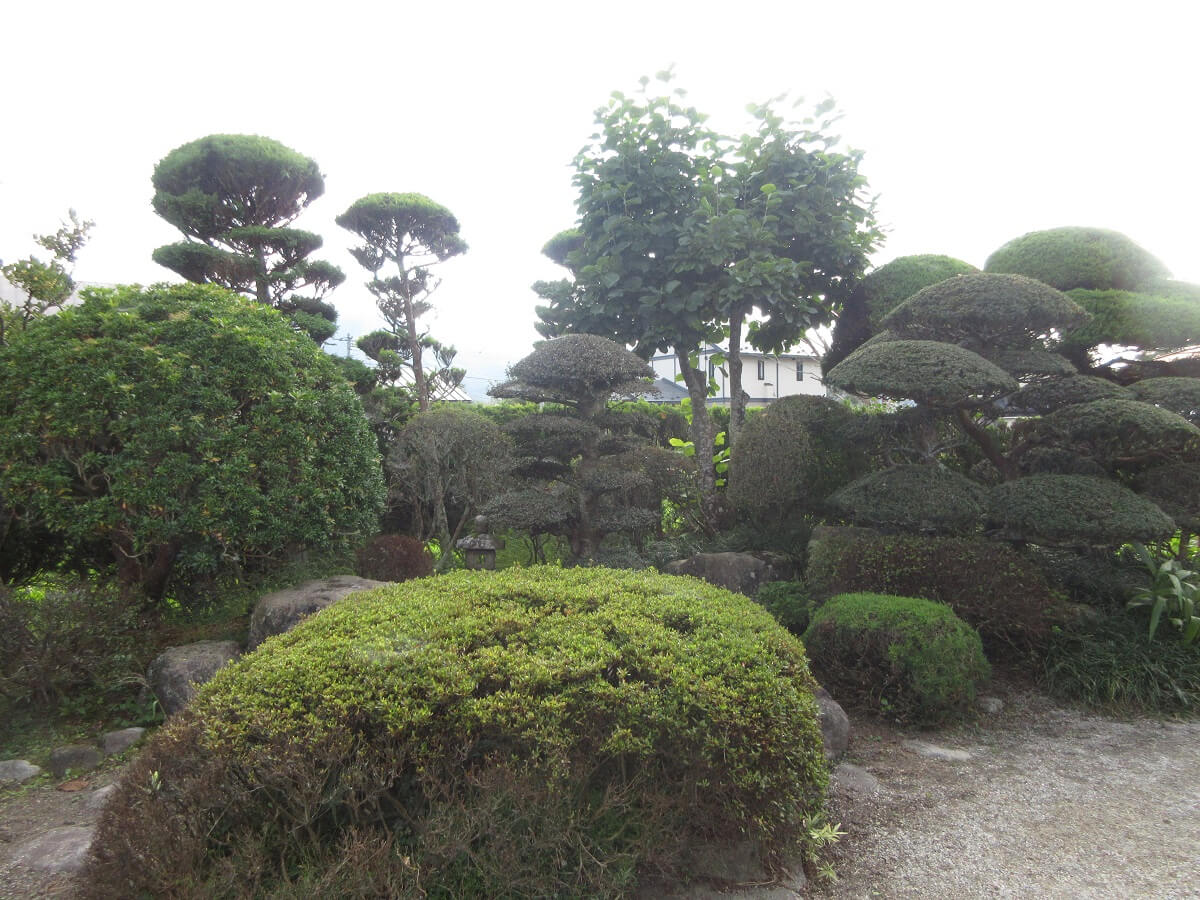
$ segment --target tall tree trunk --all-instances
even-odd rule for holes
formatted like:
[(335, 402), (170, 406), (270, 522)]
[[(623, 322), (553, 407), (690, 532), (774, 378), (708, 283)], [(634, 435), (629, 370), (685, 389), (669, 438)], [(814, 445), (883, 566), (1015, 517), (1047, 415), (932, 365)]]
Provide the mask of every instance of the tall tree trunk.
[(423, 367), (422, 349), (417, 329), (417, 322), (411, 297), (406, 293), (404, 301), (408, 348), (410, 353), (415, 387), (420, 412), (426, 412), (429, 408), (429, 392)]
[(719, 528), (724, 517), (723, 504), (716, 488), (716, 474), (712, 463), (715, 429), (707, 408), (708, 384), (707, 372), (692, 366), (687, 348), (676, 348), (676, 357), (690, 398), (692, 415), (691, 430), (699, 479), (701, 506), (705, 529), (714, 534)]
[(727, 442), (731, 448), (745, 423), (746, 410), (745, 395), (742, 389), (742, 379), (743, 365), (741, 353), (741, 344), (745, 313), (741, 307), (733, 309), (730, 316), (728, 350), (726, 357), (728, 368), (728, 380), (730, 396), (730, 421)]

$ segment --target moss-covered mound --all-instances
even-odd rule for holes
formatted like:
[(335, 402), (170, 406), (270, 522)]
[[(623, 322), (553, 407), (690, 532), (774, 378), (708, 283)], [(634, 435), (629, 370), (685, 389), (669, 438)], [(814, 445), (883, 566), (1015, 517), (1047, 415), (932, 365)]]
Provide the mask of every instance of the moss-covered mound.
[(862, 346), (826, 374), (825, 382), (842, 390), (866, 396), (913, 400), (933, 406), (951, 407), (976, 405), (1017, 390), (1017, 382), (1001, 369), (971, 351), (946, 343), (922, 340), (895, 340)]
[(1147, 349), (1176, 349), (1200, 342), (1200, 303), (1193, 298), (1114, 290), (1074, 290), (1068, 295), (1092, 316), (1089, 320), (1064, 334), (1064, 343), (1070, 347), (1091, 347), (1101, 344), (1110, 344)]
[(901, 465), (868, 474), (837, 491), (831, 498), (831, 505), (855, 523), (919, 532), (971, 532), (980, 525), (987, 494), (986, 489), (959, 474), (935, 465)]
[(1194, 424), (1200, 425), (1200, 378), (1182, 377), (1161, 377), (1142, 380), (1130, 386), (1129, 391), (1135, 399), (1163, 408), (1187, 419)]
[(898, 306), (882, 320), (884, 327), (906, 338), (918, 340), (937, 340), (977, 348), (1031, 349), (1056, 331), (1072, 329), (1086, 321), (1087, 313), (1066, 295), (1036, 280), (1017, 275), (1002, 275), (981, 273), (947, 280), (923, 289)]
[(977, 273), (977, 268), (961, 260), (946, 255), (923, 254), (900, 257), (874, 270), (864, 277), (862, 283), (872, 329), (877, 329), (881, 320), (897, 306), (922, 289), (958, 275)]
[(976, 538), (886, 535), (862, 528), (826, 528), (816, 531), (809, 545), (805, 580), (815, 604), (835, 595), (862, 591), (922, 597), (948, 604), (956, 614), (979, 631), (990, 650), (998, 652), (1023, 652), (1042, 643), (1050, 629), (1057, 598), (1036, 562), (1003, 543)]
[(1131, 396), (1125, 388), (1103, 378), (1075, 374), (1067, 377), (1033, 382), (1022, 388), (1012, 401), (1017, 408), (1039, 413), (1047, 413), (1071, 405), (1106, 399), (1127, 399)]
[(217, 675), (183, 716), (159, 732), (121, 784), (102, 818), (87, 878), (92, 896), (258, 896), (615, 897), (629, 891), (645, 871), (677, 871), (683, 854), (714, 841), (757, 839), (769, 855), (802, 838), (802, 819), (820, 806), (827, 779), (804, 648), (753, 602), (694, 579), (597, 569), (535, 568), (494, 573), (461, 573), (368, 592), (318, 614)]
[(815, 612), (803, 639), (822, 682), (844, 702), (884, 711), (898, 718), (920, 724), (935, 724), (970, 713), (977, 687), (991, 675), (978, 634), (947, 606), (924, 599), (866, 593), (837, 595)]
[(1152, 280), (1168, 277), (1169, 272), (1162, 263), (1130, 239), (1114, 231), (1083, 227), (1064, 227), (1025, 234), (1008, 242), (989, 257), (984, 266), (985, 272), (1018, 274), (1034, 278), (1060, 290), (1069, 290), (1074, 288), (1136, 290)]
[(819, 510), (829, 494), (866, 470), (866, 456), (856, 435), (861, 426), (860, 417), (841, 404), (824, 397), (794, 396), (782, 398), (746, 422), (730, 464), (728, 498), (742, 517), (766, 524), (791, 518), (796, 515)]
[(1168, 538), (1175, 530), (1175, 524), (1157, 505), (1113, 481), (1084, 475), (1060, 475), (1046, 474), (1026, 477), (995, 486), (990, 493), (986, 523), (1002, 538), (1056, 546), (1092, 546), (1115, 547), (1130, 541), (1149, 542)]

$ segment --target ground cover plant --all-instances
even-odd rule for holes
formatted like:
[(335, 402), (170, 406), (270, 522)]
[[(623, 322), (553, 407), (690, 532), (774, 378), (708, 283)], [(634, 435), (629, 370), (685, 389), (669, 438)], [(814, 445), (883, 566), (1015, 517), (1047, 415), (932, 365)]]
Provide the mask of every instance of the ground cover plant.
[(716, 842), (757, 839), (768, 857), (800, 846), (822, 802), (826, 773), (804, 648), (751, 601), (692, 579), (600, 569), (531, 568), (492, 573), (460, 572), (365, 593), (316, 615), (219, 674), (184, 713), (162, 730), (130, 770), (103, 817), (86, 880), (90, 896), (373, 896), (620, 896), (647, 875), (685, 872), (689, 856)]

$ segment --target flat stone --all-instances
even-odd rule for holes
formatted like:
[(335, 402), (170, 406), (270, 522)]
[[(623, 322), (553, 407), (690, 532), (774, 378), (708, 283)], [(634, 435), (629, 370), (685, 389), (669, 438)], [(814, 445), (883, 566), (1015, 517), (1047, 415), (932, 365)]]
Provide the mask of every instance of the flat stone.
[(15, 759), (0, 761), (0, 783), (14, 782), (21, 783), (28, 781), (40, 775), (42, 771), (41, 767), (32, 764), (25, 760)]
[(76, 873), (83, 868), (94, 833), (94, 827), (66, 826), (52, 829), (28, 840), (14, 848), (13, 861), (26, 866), (53, 873)]
[(972, 754), (966, 751), (946, 748), (916, 740), (907, 740), (902, 744), (905, 748), (923, 757), (945, 761), (956, 762), (964, 762), (973, 759)]
[(884, 792), (883, 786), (869, 771), (853, 764), (842, 762), (831, 773), (834, 783), (848, 793), (858, 796), (875, 796)]
[(990, 715), (995, 715), (1000, 713), (1004, 708), (1004, 701), (998, 697), (990, 696), (980, 696), (977, 701), (978, 708), (983, 712)]
[(92, 791), (85, 799), (84, 802), (85, 809), (92, 812), (101, 810), (116, 789), (116, 784), (110, 784)]
[(113, 755), (121, 753), (138, 743), (145, 734), (147, 729), (140, 727), (132, 727), (106, 733), (101, 738), (101, 748), (105, 755)]
[(81, 772), (88, 771), (97, 767), (102, 760), (102, 756), (97, 747), (89, 745), (69, 745), (52, 750), (49, 762), (51, 772), (57, 778), (63, 778), (68, 771)]

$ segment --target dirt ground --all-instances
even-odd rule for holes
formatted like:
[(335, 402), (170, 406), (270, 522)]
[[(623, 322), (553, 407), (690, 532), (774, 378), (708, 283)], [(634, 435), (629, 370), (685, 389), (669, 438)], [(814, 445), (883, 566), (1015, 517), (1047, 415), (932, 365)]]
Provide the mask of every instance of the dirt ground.
[[(854, 898), (1200, 898), (1200, 720), (1121, 719), (1087, 714), (1054, 702), (1030, 688), (1001, 682), (991, 692), (1005, 702), (1002, 710), (968, 726), (932, 732), (904, 731), (874, 719), (854, 718), (850, 750), (832, 791), (831, 817), (846, 833), (831, 854), (838, 881), (810, 888), (810, 895), (835, 900)], [(63, 792), (53, 784), (0, 792), (0, 898), (70, 897), (76, 884), (70, 876), (50, 875), (12, 862), (16, 848), (30, 835), (65, 825), (88, 825), (98, 815), (88, 797), (119, 774), (114, 768), (93, 776), (80, 792)], [(927, 757), (913, 749), (912, 740), (971, 755), (959, 761)]]

